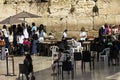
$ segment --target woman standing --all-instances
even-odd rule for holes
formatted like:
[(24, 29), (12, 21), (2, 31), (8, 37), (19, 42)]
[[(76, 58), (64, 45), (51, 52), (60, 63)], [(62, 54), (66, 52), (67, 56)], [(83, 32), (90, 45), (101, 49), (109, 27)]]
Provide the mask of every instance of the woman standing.
[(9, 44), (8, 35), (7, 26), (5, 25), (3, 25), (3, 29), (2, 30), (4, 36), (5, 44), (6, 42), (5, 47), (8, 48)]
[(68, 37), (67, 32), (69, 30), (65, 29), (62, 35), (62, 40), (64, 40)]
[(35, 31), (33, 31), (32, 40), (32, 51), (33, 55), (37, 55), (37, 46), (38, 40), (38, 36)]
[(19, 52), (20, 50), (19, 55), (23, 55), (24, 53), (23, 43), (24, 39), (24, 34), (23, 36), (22, 32), (20, 32), (17, 38), (19, 50)]
[(13, 32), (10, 26), (9, 31), (9, 38), (8, 36), (9, 42), (9, 46), (8, 51), (9, 49), (9, 54), (13, 54), (14, 49), (13, 42)]
[(23, 33), (24, 37), (28, 39), (29, 38), (29, 34), (27, 29), (27, 25), (26, 27), (24, 22), (23, 24)]

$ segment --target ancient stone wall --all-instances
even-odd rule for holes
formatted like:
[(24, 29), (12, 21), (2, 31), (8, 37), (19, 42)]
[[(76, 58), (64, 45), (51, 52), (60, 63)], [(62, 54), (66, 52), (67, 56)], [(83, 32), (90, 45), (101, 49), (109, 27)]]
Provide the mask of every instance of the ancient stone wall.
[[(1, 10), (0, 17), (0, 21), (6, 18), (7, 17), (11, 16), (23, 11), (27, 11), (41, 16), (43, 17), (39, 18), (26, 19), (31, 25), (31, 22), (35, 21), (38, 26), (42, 23), (42, 24), (46, 25), (46, 30), (47, 28), (48, 33), (51, 32), (55, 33), (55, 35), (61, 35), (62, 31), (67, 28), (69, 32), (68, 32), (70, 36), (76, 35), (79, 36), (79, 34), (81, 27), (85, 27), (88, 32), (88, 35), (91, 35), (90, 32), (93, 28), (95, 29), (99, 29), (99, 27), (105, 23), (112, 24), (120, 24), (120, 9), (119, 11), (120, 5), (120, 0), (97, 0), (97, 2), (96, 3), (92, 0), (51, 0), (47, 2), (42, 2), (36, 3), (35, 1), (37, 0), (0, 0), (0, 12)], [(98, 8), (99, 10), (99, 15), (95, 15), (92, 11), (92, 10), (95, 5), (96, 4)], [(94, 37), (96, 35), (95, 33)], [(6, 1), (8, 2), (5, 2)]]

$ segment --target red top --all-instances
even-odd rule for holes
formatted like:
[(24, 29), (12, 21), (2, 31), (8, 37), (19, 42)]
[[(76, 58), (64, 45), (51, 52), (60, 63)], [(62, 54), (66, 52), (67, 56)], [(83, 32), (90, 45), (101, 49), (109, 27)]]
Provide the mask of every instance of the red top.
[(23, 44), (28, 46), (29, 49), (30, 47), (30, 41), (26, 40), (24, 40)]

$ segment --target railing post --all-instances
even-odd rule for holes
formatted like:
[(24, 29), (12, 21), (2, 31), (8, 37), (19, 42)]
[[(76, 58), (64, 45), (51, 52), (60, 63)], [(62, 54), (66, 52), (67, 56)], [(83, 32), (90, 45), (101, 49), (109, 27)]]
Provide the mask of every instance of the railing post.
[[(14, 63), (14, 57), (15, 56), (6, 54), (6, 62), (7, 74), (6, 76), (16, 76), (15, 74)], [(10, 60), (12, 63), (12, 75), (9, 73), (9, 67), (8, 66)]]
[(8, 55), (6, 53), (6, 62), (7, 74), (6, 76), (10, 75), (9, 74), (8, 62)]

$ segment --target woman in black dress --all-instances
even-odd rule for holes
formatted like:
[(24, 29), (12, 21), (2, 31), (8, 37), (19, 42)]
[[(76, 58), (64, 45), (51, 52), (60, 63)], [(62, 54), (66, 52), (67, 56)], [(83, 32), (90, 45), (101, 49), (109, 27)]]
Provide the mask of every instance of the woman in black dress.
[(25, 73), (25, 77), (26, 75), (27, 80), (29, 80), (29, 79), (28, 75), (33, 72), (33, 68), (32, 59), (30, 55), (31, 54), (26, 54), (26, 56), (24, 60), (24, 64), (26, 68), (25, 71), (26, 69)]

